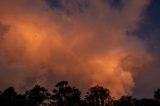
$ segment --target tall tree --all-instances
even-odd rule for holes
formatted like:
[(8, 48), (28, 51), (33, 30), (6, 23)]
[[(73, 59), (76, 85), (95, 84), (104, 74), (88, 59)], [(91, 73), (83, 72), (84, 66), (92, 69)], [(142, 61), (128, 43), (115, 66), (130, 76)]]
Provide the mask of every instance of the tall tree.
[(11, 106), (12, 104), (12, 106), (16, 105), (16, 103), (17, 93), (16, 93), (14, 88), (12, 87), (10, 87), (8, 88), (1, 93), (0, 97), (0, 101), (1, 105), (6, 106)]
[(73, 87), (70, 86), (67, 81), (62, 81), (56, 84), (56, 89), (53, 90), (53, 92), (52, 99), (54, 104), (57, 104), (57, 106), (79, 106), (81, 95), (81, 93), (77, 88)]
[(50, 94), (48, 93), (47, 89), (43, 88), (45, 87), (41, 87), (38, 85), (37, 84), (34, 88), (28, 91), (26, 91), (26, 95), (25, 93), (27, 101), (29, 101), (30, 105), (37, 106), (39, 106), (44, 100), (49, 99)]
[(109, 103), (110, 99), (111, 99), (110, 96), (110, 91), (108, 89), (101, 87), (97, 86), (93, 86), (95, 87), (90, 88), (87, 93), (87, 97), (86, 95), (85, 99), (88, 103), (89, 105), (94, 106), (104, 106)]

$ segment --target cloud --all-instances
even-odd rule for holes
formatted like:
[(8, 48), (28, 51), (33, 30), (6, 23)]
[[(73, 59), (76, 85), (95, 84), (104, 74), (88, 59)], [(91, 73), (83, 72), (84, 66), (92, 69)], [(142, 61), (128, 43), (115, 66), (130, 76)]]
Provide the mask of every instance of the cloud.
[(19, 0), (12, 2), (8, 0), (2, 0), (0, 7), (0, 21), (5, 24), (9, 25), (10, 29), (4, 34), (4, 38), (0, 45), (1, 47), (0, 58), (3, 58), (0, 65), (1, 85), (1, 89), (9, 85), (14, 85), (20, 90), (34, 85), (35, 84), (41, 84), (51, 89), (57, 81), (64, 80), (68, 80), (72, 84), (77, 86), (84, 91), (90, 87), (90, 86), (99, 84), (110, 89), (113, 96), (120, 97), (118, 96), (131, 94), (134, 86), (134, 69), (143, 67), (143, 65), (148, 64), (153, 60), (150, 54), (147, 50), (147, 47), (142, 40), (135, 36), (128, 36), (126, 32), (132, 31), (137, 27), (139, 22), (142, 18), (141, 13), (148, 3), (146, 0), (125, 0), (123, 1), (125, 5), (120, 9), (112, 8), (109, 2), (104, 3), (104, 0), (96, 0), (88, 1), (88, 4), (82, 12), (80, 7), (84, 5), (78, 5), (86, 2), (79, 0), (76, 1), (72, 0), (70, 1), (62, 0), (62, 10), (52, 8), (43, 0)]

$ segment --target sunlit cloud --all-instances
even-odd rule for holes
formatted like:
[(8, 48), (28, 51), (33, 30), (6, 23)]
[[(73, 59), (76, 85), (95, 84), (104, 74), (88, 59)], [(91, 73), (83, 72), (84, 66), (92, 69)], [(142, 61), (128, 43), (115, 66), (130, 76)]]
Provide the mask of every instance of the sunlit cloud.
[[(120, 9), (113, 8), (102, 0), (96, 0), (88, 1), (89, 5), (82, 11), (80, 11), (78, 3), (85, 3), (85, 1), (78, 0), (73, 2), (73, 0), (70, 2), (66, 0), (62, 0), (62, 10), (52, 8), (43, 0), (19, 0), (12, 2), (9, 0), (2, 0), (0, 6), (0, 21), (3, 25), (0, 25), (0, 33), (3, 38), (0, 43), (0, 59), (1, 57), (0, 66), (0, 86), (2, 89), (10, 85), (14, 85), (20, 90), (34, 85), (35, 84), (40, 84), (50, 88), (51, 89), (58, 80), (69, 80), (72, 84), (77, 86), (84, 91), (90, 86), (95, 85), (101, 85), (110, 89), (113, 96), (118, 97), (124, 95), (128, 95), (132, 94), (132, 89), (134, 86), (134, 68), (139, 68), (146, 64), (150, 63), (152, 61), (152, 57), (147, 50), (144, 42), (136, 36), (128, 36), (126, 32), (133, 31), (138, 26), (138, 22), (142, 19), (141, 13), (148, 3), (146, 0), (124, 0), (124, 6)], [(5, 30), (5, 25), (9, 26), (8, 31)]]

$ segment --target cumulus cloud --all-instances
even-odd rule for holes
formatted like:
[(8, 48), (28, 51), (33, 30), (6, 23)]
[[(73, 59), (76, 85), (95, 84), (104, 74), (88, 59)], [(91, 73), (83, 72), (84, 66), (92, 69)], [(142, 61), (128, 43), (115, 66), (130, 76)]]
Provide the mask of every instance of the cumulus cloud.
[(14, 85), (20, 90), (34, 85), (35, 84), (40, 84), (52, 89), (56, 81), (67, 80), (72, 84), (77, 86), (84, 91), (93, 85), (101, 85), (110, 89), (113, 96), (118, 97), (124, 95), (128, 95), (132, 93), (132, 89), (134, 86), (134, 82), (133, 78), (134, 74), (134, 69), (140, 68), (149, 63), (152, 59), (151, 54), (147, 52), (147, 47), (142, 40), (135, 36), (128, 36), (127, 32), (133, 31), (138, 25), (138, 23), (142, 18), (141, 13), (149, 3), (145, 0), (123, 0), (124, 5), (121, 9), (113, 8), (110, 3), (104, 0), (88, 0), (87, 2), (84, 0), (61, 0), (61, 8), (53, 8), (44, 0), (18, 0), (14, 1), (6, 0), (2, 0), (0, 6), (0, 21), (9, 26), (8, 31), (4, 33), (0, 27), (0, 34), (4, 36), (0, 44), (1, 49), (0, 54), (1, 61), (0, 68), (1, 81), (0, 86), (2, 89), (9, 85)]

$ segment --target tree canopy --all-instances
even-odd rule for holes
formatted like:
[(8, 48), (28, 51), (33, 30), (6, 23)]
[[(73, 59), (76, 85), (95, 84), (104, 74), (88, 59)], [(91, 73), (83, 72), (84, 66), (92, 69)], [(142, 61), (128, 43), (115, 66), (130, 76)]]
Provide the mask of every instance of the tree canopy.
[(69, 85), (68, 81), (61, 81), (56, 84), (55, 87), (51, 93), (49, 93), (47, 89), (39, 85), (35, 85), (32, 89), (28, 90), (23, 94), (19, 94), (15, 91), (14, 87), (9, 87), (3, 91), (0, 91), (0, 106), (160, 106), (160, 88), (159, 88), (155, 91), (153, 97), (155, 98), (144, 98), (138, 99), (131, 96), (122, 96), (121, 98), (117, 99), (111, 96), (110, 90), (101, 86), (94, 86), (89, 89), (88, 90), (84, 98), (81, 97), (81, 93), (78, 88), (77, 88), (73, 86)]

